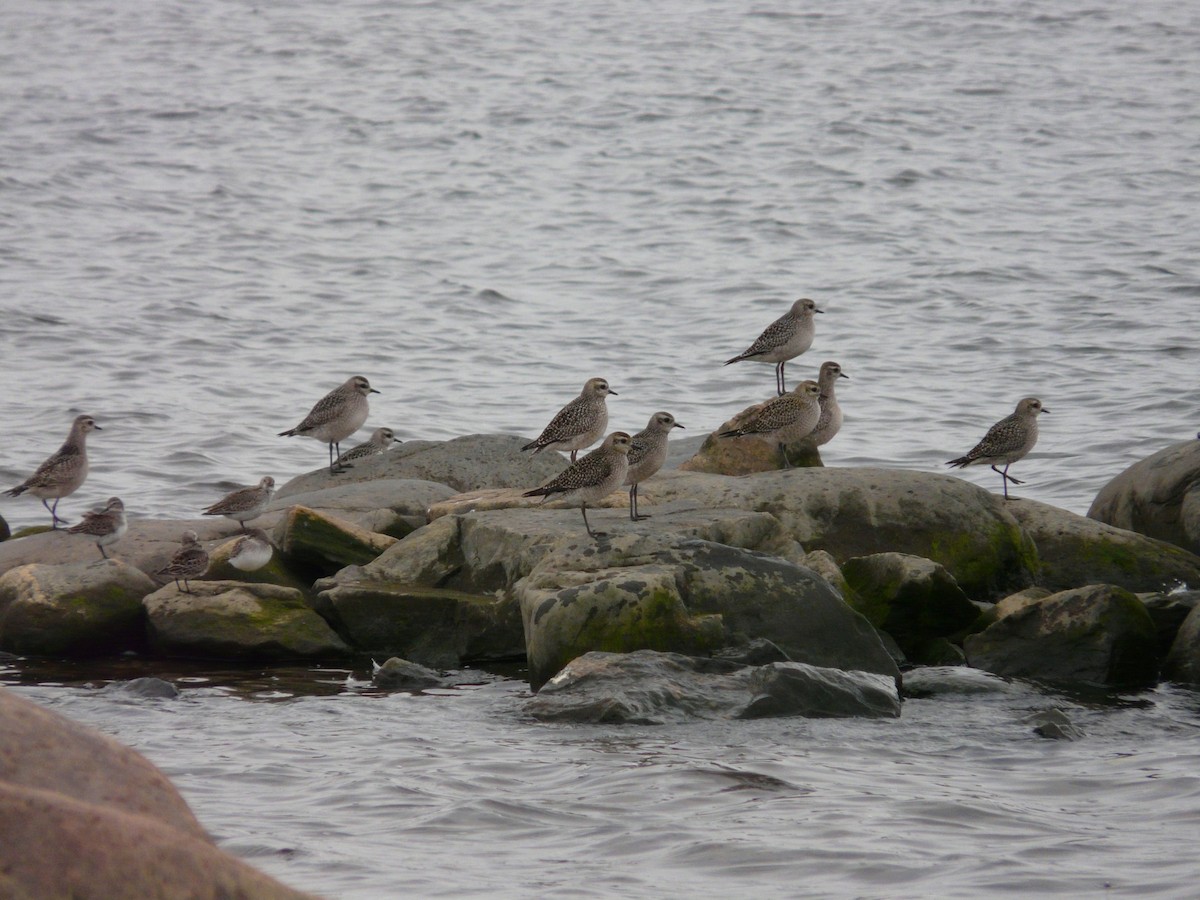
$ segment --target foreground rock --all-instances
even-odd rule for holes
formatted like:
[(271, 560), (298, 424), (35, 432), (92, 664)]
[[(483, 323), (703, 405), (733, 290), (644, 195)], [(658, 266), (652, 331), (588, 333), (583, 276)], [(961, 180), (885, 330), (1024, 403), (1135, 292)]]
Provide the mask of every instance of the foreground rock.
[(1188, 615), (1179, 629), (1164, 664), (1163, 676), (1175, 681), (1190, 684), (1200, 684), (1200, 606), (1196, 606)]
[(1155, 683), (1158, 670), (1157, 637), (1151, 617), (1136, 596), (1116, 586), (1093, 585), (1065, 591), (1020, 606), (981, 632), (966, 639), (964, 646), (970, 665), (1001, 675), (1025, 677), (1049, 682), (1117, 687), (1140, 687)]
[(0, 897), (177, 897), (184, 885), (189, 897), (303, 898), (309, 896), (289, 889), (216, 848), (167, 779), (140, 755), (116, 742), (0, 689)]
[(1200, 440), (1189, 440), (1169, 446), (1125, 470), (1101, 489), (1088, 512), (1088, 518), (1174, 544), (1196, 554), (1200, 554)]
[(345, 566), (364, 564), (373, 560), (396, 542), (395, 538), (369, 531), (346, 520), (298, 504), (288, 509), (283, 519), (274, 529), (273, 542), (284, 559), (296, 570), (313, 574), (317, 577), (330, 574)]
[(0, 649), (21, 654), (82, 656), (112, 654), (141, 649), (145, 639), (145, 621), (141, 600), (155, 589), (155, 584), (142, 572), (117, 560), (97, 560), (93, 562), (62, 565), (27, 565), (12, 569), (0, 577)]
[(574, 660), (540, 690), (524, 707), (529, 715), (545, 721), (615, 724), (659, 724), (695, 719), (746, 719), (784, 716), (897, 718), (901, 712), (895, 681), (886, 676), (829, 669), (787, 662), (748, 667), (721, 660), (694, 658), (678, 654), (639, 651), (625, 654), (592, 652)]

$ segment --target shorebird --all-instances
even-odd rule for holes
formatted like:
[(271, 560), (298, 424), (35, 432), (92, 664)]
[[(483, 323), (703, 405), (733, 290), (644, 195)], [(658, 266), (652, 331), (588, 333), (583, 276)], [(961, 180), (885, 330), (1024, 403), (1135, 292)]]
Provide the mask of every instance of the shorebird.
[[(67, 520), (59, 518), (56, 513), (57, 505), (60, 499), (73, 493), (81, 486), (87, 477), (89, 466), (86, 447), (86, 435), (94, 430), (102, 430), (90, 415), (79, 415), (75, 419), (64, 443), (56, 452), (44, 461), (28, 479), (4, 493), (15, 497), (27, 492), (42, 500), (43, 506), (52, 514), (52, 528), (56, 529), (59, 523), (66, 524)], [(49, 498), (55, 500), (52, 507), (48, 502)]]
[(178, 590), (180, 581), (183, 581), (183, 592), (190, 593), (189, 580), (203, 575), (209, 566), (209, 556), (199, 542), (195, 531), (188, 530), (181, 535), (181, 548), (176, 551), (168, 564), (156, 574), (172, 578)]
[(632, 436), (630, 449), (628, 455), (628, 470), (623, 484), (630, 485), (630, 519), (636, 521), (651, 517), (648, 515), (639, 515), (637, 508), (639, 483), (654, 475), (662, 466), (666, 459), (668, 446), (668, 435), (675, 428), (685, 428), (669, 413), (660, 411), (652, 415), (646, 428)]
[[(1038, 436), (1037, 416), (1049, 412), (1038, 398), (1027, 397), (1019, 401), (1014, 412), (993, 425), (980, 442), (965, 455), (945, 463), (953, 467), (964, 467), (974, 464), (985, 464), (1001, 475), (1005, 500), (1009, 499), (1007, 491), (1008, 483), (1020, 484), (1024, 482), (1008, 474), (1009, 466), (1027, 455), (1037, 442)], [(1001, 464), (1005, 465), (1003, 471), (996, 467)]]
[(601, 499), (623, 485), (628, 471), (628, 458), (632, 442), (629, 434), (620, 431), (609, 434), (600, 446), (569, 466), (564, 471), (541, 487), (525, 492), (522, 496), (531, 497), (535, 496), (552, 497), (579, 504), (587, 532), (593, 538), (604, 536), (604, 532), (593, 532), (586, 516), (586, 505)]
[(230, 565), (242, 571), (254, 571), (261, 568), (269, 563), (273, 554), (273, 547), (266, 533), (260, 529), (252, 529), (236, 540), (228, 558)]
[(820, 418), (819, 387), (816, 381), (806, 380), (799, 384), (788, 394), (770, 399), (751, 411), (742, 422), (733, 428), (720, 433), (719, 437), (735, 437), (753, 435), (778, 444), (785, 468), (791, 467), (787, 459), (786, 444), (802, 439), (812, 433)]
[(336, 474), (342, 470), (335, 468), (335, 458), (340, 455), (340, 441), (355, 433), (365, 422), (369, 411), (368, 394), (380, 392), (371, 387), (367, 379), (361, 376), (354, 376), (318, 401), (303, 421), (296, 427), (279, 433), (279, 436), (304, 436), (328, 443), (330, 474)]
[(608, 423), (608, 414), (605, 397), (609, 395), (617, 396), (617, 392), (611, 390), (607, 381), (598, 377), (587, 380), (579, 396), (572, 400), (559, 411), (536, 439), (520, 449), (524, 450), (533, 449), (535, 453), (547, 448), (562, 451), (570, 451), (570, 460), (575, 463), (578, 450), (587, 448), (603, 435)]
[(109, 559), (103, 547), (117, 542), (127, 531), (127, 523), (124, 505), (120, 498), (111, 497), (101, 511), (89, 511), (84, 513), (82, 521), (66, 530), (70, 534), (85, 534), (94, 540), (103, 558)]
[(821, 365), (817, 382), (820, 389), (819, 399), (821, 410), (820, 416), (816, 426), (806, 438), (815, 448), (827, 443), (839, 432), (843, 422), (843, 415), (835, 395), (835, 386), (838, 379), (848, 377), (837, 362), (827, 361)]
[(202, 515), (220, 515), (238, 521), (240, 527), (245, 531), (245, 521), (253, 519), (262, 514), (270, 502), (275, 490), (275, 481), (271, 476), (264, 476), (256, 486), (243, 488), (233, 491), (203, 511)]
[(394, 443), (403, 443), (400, 439), (396, 438), (392, 429), (382, 427), (375, 430), (367, 441), (352, 448), (339, 456), (333, 465), (339, 468), (348, 468), (353, 461), (384, 453)]
[(768, 326), (746, 351), (726, 361), (724, 365), (746, 360), (776, 363), (777, 394), (782, 397), (786, 392), (784, 373), (785, 363), (807, 351), (813, 342), (815, 329), (814, 314), (823, 313), (812, 299), (801, 298), (795, 301), (788, 312)]

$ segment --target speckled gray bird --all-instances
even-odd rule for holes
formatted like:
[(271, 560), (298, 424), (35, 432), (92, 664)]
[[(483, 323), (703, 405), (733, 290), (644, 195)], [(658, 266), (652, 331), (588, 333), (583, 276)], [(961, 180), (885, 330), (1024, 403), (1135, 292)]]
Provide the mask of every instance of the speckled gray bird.
[(368, 394), (380, 392), (371, 387), (368, 380), (361, 376), (354, 376), (318, 401), (303, 421), (296, 427), (279, 433), (279, 436), (305, 436), (328, 443), (330, 474), (336, 474), (342, 470), (335, 467), (335, 458), (341, 455), (340, 441), (354, 434), (365, 422), (369, 413)]
[(161, 577), (168, 577), (174, 580), (177, 590), (181, 580), (183, 583), (182, 592), (190, 593), (189, 579), (198, 578), (206, 572), (209, 564), (209, 555), (199, 542), (196, 531), (184, 531), (181, 537), (181, 546), (173, 555), (167, 565), (156, 573)]
[[(15, 497), (27, 492), (42, 500), (43, 506), (52, 514), (52, 528), (57, 528), (59, 523), (66, 524), (67, 520), (58, 518), (56, 511), (59, 500), (75, 492), (85, 481), (89, 468), (86, 444), (86, 436), (92, 431), (101, 429), (90, 415), (79, 415), (75, 419), (64, 443), (56, 452), (44, 461), (28, 479), (4, 493)], [(47, 502), (51, 498), (55, 501), (52, 506)]]
[(606, 400), (607, 395), (617, 396), (604, 378), (595, 377), (586, 382), (580, 395), (567, 404), (556, 414), (538, 437), (521, 448), (525, 450), (533, 449), (535, 453), (548, 449), (570, 452), (571, 462), (576, 461), (578, 451), (593, 445), (604, 433), (609, 421)]
[[(1026, 397), (1019, 401), (1014, 412), (992, 426), (981, 441), (965, 455), (945, 463), (953, 467), (964, 467), (975, 464), (986, 464), (1001, 476), (1005, 501), (1009, 498), (1007, 489), (1009, 481), (1016, 485), (1025, 483), (1007, 473), (1010, 465), (1026, 456), (1038, 440), (1038, 415), (1049, 412), (1038, 398)], [(1005, 465), (1003, 471), (996, 467), (1001, 464)]]
[(786, 362), (806, 352), (813, 342), (815, 331), (814, 314), (823, 313), (812, 299), (802, 298), (794, 302), (789, 311), (769, 325), (755, 341), (742, 353), (726, 361), (724, 365), (749, 360), (776, 364), (776, 380), (777, 394), (782, 397), (786, 392), (784, 369)]
[(403, 443), (400, 439), (396, 438), (393, 429), (382, 427), (375, 430), (367, 441), (352, 448), (339, 456), (333, 465), (339, 468), (350, 468), (354, 461), (364, 459), (381, 454), (390, 448), (393, 443)]
[(254, 528), (250, 530), (235, 541), (228, 558), (230, 565), (242, 571), (255, 571), (267, 565), (272, 558), (274, 549), (266, 533), (261, 529)]
[(652, 415), (646, 428), (632, 436), (630, 450), (628, 456), (628, 471), (623, 484), (630, 485), (630, 520), (637, 521), (651, 516), (638, 513), (638, 484), (651, 477), (660, 469), (666, 460), (668, 447), (668, 435), (675, 428), (684, 428), (670, 413), (659, 411)]
[(820, 389), (819, 399), (821, 411), (817, 424), (805, 440), (816, 447), (826, 444), (839, 432), (843, 422), (843, 414), (835, 394), (835, 387), (838, 379), (848, 377), (837, 362), (827, 361), (821, 365), (817, 382)]
[(238, 521), (240, 527), (245, 531), (245, 521), (251, 520), (262, 514), (272, 499), (275, 489), (275, 480), (270, 476), (264, 476), (256, 486), (242, 488), (231, 492), (203, 511), (203, 515), (220, 515)]
[(68, 534), (82, 534), (91, 538), (97, 545), (103, 558), (109, 558), (103, 548), (118, 541), (127, 531), (127, 522), (124, 505), (120, 498), (111, 497), (101, 511), (89, 511), (84, 513), (82, 521), (66, 530)]
[(754, 410), (736, 427), (720, 433), (720, 437), (756, 436), (778, 444), (784, 468), (790, 467), (787, 457), (786, 445), (808, 436), (816, 426), (820, 418), (819, 387), (816, 381), (805, 380), (785, 395), (770, 399)]
[(628, 433), (618, 431), (608, 435), (600, 446), (569, 466), (561, 473), (542, 486), (522, 494), (527, 497), (540, 496), (562, 500), (570, 504), (579, 504), (587, 532), (593, 538), (604, 536), (604, 532), (593, 532), (586, 516), (586, 506), (603, 498), (623, 485), (628, 471), (628, 459), (632, 441)]

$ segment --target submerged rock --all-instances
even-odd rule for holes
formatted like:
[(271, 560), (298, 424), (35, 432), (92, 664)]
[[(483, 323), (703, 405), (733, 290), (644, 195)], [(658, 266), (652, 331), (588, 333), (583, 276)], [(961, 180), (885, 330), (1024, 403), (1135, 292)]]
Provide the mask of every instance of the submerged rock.
[(1046, 709), (1026, 717), (1025, 722), (1033, 726), (1033, 732), (1039, 736), (1047, 739), (1075, 741), (1085, 736), (1083, 730), (1077, 727), (1064, 712), (1058, 709)]
[(154, 677), (139, 677), (127, 681), (110, 683), (103, 688), (103, 693), (114, 693), (148, 699), (177, 699), (180, 693), (175, 685), (165, 680)]
[(1200, 440), (1188, 440), (1170, 446), (1136, 463), (1117, 476), (1101, 489), (1088, 511), (1088, 518), (1174, 544), (1200, 556)]
[(417, 689), (436, 686), (446, 683), (446, 679), (437, 671), (405, 659), (391, 657), (373, 670), (373, 681), (376, 686), (385, 689)]

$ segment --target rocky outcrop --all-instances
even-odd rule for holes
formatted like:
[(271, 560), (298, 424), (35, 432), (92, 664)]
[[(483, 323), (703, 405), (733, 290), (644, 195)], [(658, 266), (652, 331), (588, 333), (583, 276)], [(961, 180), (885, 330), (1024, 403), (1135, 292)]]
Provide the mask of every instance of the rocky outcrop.
[[(330, 476), (327, 467), (294, 480), (280, 490), (261, 521), (272, 521), (271, 514), (298, 505), (350, 522), (369, 531), (400, 539), (426, 523), (428, 506), (454, 496), (457, 491), (447, 485), (425, 480), (382, 477), (369, 480), (343, 480), (348, 477), (361, 479), (364, 474), (358, 468), (374, 465), (373, 457), (355, 462), (355, 469), (337, 476)], [(319, 485), (308, 489), (302, 489), (306, 484)]]
[(1088, 511), (1088, 518), (1174, 544), (1200, 556), (1200, 440), (1189, 440), (1169, 446), (1126, 469), (1101, 489)]
[(1190, 684), (1200, 684), (1200, 606), (1195, 606), (1188, 615), (1177, 632), (1163, 667), (1163, 675), (1170, 680)]
[(154, 583), (141, 571), (118, 560), (111, 559), (61, 565), (27, 565), (10, 570), (0, 577), (0, 649), (23, 654), (81, 656), (111, 654), (140, 649), (144, 643), (143, 598), (155, 589)]
[(829, 669), (787, 662), (759, 666), (742, 666), (731, 662), (644, 650), (622, 654), (590, 652), (574, 660), (524, 705), (525, 713), (543, 721), (616, 724), (658, 724), (698, 719), (745, 719), (782, 716), (895, 718), (901, 714), (895, 680), (883, 675)]
[[(736, 476), (783, 469), (783, 460), (777, 443), (752, 436), (729, 438), (720, 437), (721, 433), (735, 428), (762, 405), (757, 404), (736, 415), (706, 437), (693, 456), (680, 464), (678, 468), (683, 471)], [(822, 467), (823, 463), (818, 449), (810, 443), (802, 440), (786, 446), (787, 460), (791, 467)]]
[(373, 560), (397, 542), (395, 538), (369, 531), (346, 520), (299, 505), (289, 508), (273, 533), (273, 543), (286, 562), (294, 569), (317, 577), (330, 574), (345, 566), (364, 564)]
[(1120, 687), (1137, 687), (1153, 684), (1159, 671), (1155, 628), (1148, 612), (1135, 595), (1112, 585), (1093, 585), (1065, 591), (1020, 606), (979, 633), (966, 638), (964, 646), (970, 665), (1001, 675), (1025, 677), (1049, 682)]
[(374, 668), (372, 680), (376, 687), (387, 690), (418, 690), (422, 688), (442, 685), (445, 681), (439, 672), (411, 661), (396, 657), (392, 657)]

